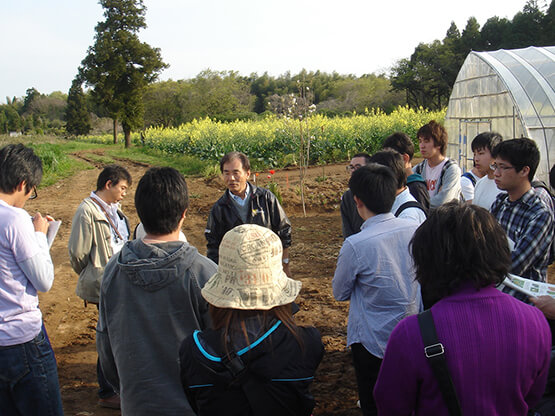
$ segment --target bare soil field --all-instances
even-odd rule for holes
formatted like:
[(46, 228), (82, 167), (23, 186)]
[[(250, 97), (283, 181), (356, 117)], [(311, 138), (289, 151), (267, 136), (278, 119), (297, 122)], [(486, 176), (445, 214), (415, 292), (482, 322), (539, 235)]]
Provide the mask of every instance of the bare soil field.
[[(340, 197), (347, 186), (348, 176), (343, 165), (309, 168), (306, 181), (306, 218), (300, 200), (298, 170), (290, 169), (278, 171), (269, 179), (269, 172), (260, 172), (257, 178), (258, 185), (266, 186), (270, 180), (278, 183), (283, 199), (283, 205), (293, 225), (293, 244), (290, 250), (292, 276), (304, 284), (297, 301), (301, 311), (295, 316), (299, 324), (317, 326), (322, 335), (326, 353), (317, 373), (312, 389), (317, 402), (314, 415), (352, 416), (361, 414), (356, 405), (357, 397), (355, 377), (350, 354), (346, 349), (346, 328), (348, 312), (348, 302), (335, 302), (332, 293), (331, 282), (342, 241), (339, 207)], [(40, 190), (38, 199), (28, 201), (26, 208), (30, 213), (41, 211), (63, 221), (51, 251), (55, 267), (55, 281), (52, 290), (39, 296), (46, 327), (56, 354), (65, 415), (83, 415), (116, 416), (119, 411), (102, 408), (97, 405), (95, 329), (97, 318), (97, 309), (90, 305), (86, 308), (74, 292), (78, 276), (70, 268), (67, 246), (73, 214), (81, 201), (95, 188), (97, 176), (102, 168), (83, 153), (76, 156), (90, 163), (93, 168), (79, 173), (52, 186)], [(219, 178), (188, 177), (187, 181), (189, 186), (190, 206), (183, 230), (191, 244), (197, 247), (203, 255), (206, 251), (204, 231), (210, 207), (221, 195), (225, 187)], [(133, 204), (135, 187), (148, 166), (121, 160), (133, 177), (133, 184), (122, 204), (123, 211), (129, 216), (132, 228), (139, 222)], [(549, 271), (552, 282), (555, 277), (555, 267), (551, 266)]]
[[(278, 171), (268, 180), (268, 172), (260, 172), (257, 178), (258, 184), (264, 186), (271, 180), (279, 184), (285, 210), (293, 223), (293, 243), (290, 253), (292, 275), (303, 282), (303, 288), (297, 301), (301, 309), (296, 318), (300, 324), (316, 326), (321, 332), (326, 349), (326, 353), (317, 373), (313, 388), (317, 402), (314, 415), (358, 415), (355, 375), (351, 363), (350, 353), (346, 349), (346, 330), (348, 303), (334, 301), (331, 284), (337, 256), (342, 243), (339, 203), (340, 197), (347, 185), (348, 176), (343, 165), (309, 168), (306, 181), (306, 218), (303, 213), (299, 192), (299, 175), (296, 169)], [(48, 188), (40, 189), (38, 199), (28, 201), (26, 208), (31, 214), (37, 211), (63, 221), (51, 251), (55, 267), (55, 281), (51, 291), (40, 295), (40, 304), (46, 327), (56, 354), (65, 415), (85, 415), (114, 416), (120, 412), (97, 406), (95, 330), (97, 319), (97, 310), (92, 304), (85, 308), (82, 300), (74, 294), (77, 276), (70, 267), (67, 246), (73, 214), (81, 201), (95, 188), (97, 176), (102, 168), (84, 154), (75, 155), (91, 163), (92, 169), (83, 171)], [(191, 244), (197, 247), (203, 255), (206, 251), (204, 231), (210, 207), (221, 195), (225, 187), (219, 178), (188, 177), (187, 181), (189, 186), (190, 206), (183, 230)], [(127, 196), (122, 202), (122, 209), (129, 217), (133, 228), (139, 221), (133, 204), (135, 187), (148, 166), (121, 160), (133, 177), (133, 184)]]

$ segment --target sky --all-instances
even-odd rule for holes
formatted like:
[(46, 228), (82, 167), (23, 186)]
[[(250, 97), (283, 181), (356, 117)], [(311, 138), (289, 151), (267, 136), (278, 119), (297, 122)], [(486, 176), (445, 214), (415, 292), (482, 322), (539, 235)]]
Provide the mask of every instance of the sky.
[[(452, 20), (462, 32), (469, 17), (474, 16), (481, 26), (492, 16), (511, 18), (524, 7), (526, 0), (464, 0), (460, 1), (432, 0), (278, 0), (145, 0), (147, 28), (139, 32), (140, 40), (160, 49), (164, 61), (171, 66), (160, 74), (159, 80), (193, 78), (204, 69), (237, 71), (242, 75), (267, 73), (277, 76), (289, 70), (293, 75), (302, 69), (358, 75), (387, 72), (399, 59), (408, 58), (419, 43), (443, 39)], [(95, 25), (103, 19), (103, 10), (96, 0), (0, 0), (0, 103), (5, 103), (5, 97), (24, 97), (27, 89), (33, 87), (45, 95), (57, 90), (67, 93), (81, 61), (94, 41)], [(540, 7), (546, 2), (539, 0)]]

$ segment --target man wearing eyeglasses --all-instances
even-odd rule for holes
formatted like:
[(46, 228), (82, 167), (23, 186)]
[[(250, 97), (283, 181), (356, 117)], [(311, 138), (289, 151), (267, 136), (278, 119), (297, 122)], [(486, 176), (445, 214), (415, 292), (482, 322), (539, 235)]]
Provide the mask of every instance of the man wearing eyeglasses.
[(547, 268), (549, 261), (551, 245), (553, 241), (553, 215), (548, 207), (542, 201), (533, 188), (531, 183), (540, 160), (540, 154), (535, 142), (527, 138), (520, 138), (504, 141), (495, 146), (492, 152), (495, 161), (491, 166), (496, 184), (498, 188), (507, 192), (498, 195), (490, 210), (507, 233), (512, 257), (512, 273), (537, 281), (545, 282), (547, 277)]
[[(342, 196), (340, 205), (340, 209), (342, 222), (342, 231), (344, 239), (359, 232), (360, 228), (364, 221), (363, 220), (358, 213), (351, 190), (349, 188)], [(350, 175), (359, 168), (368, 164), (371, 156), (366, 153), (358, 153), (353, 156), (350, 162), (345, 168)]]
[(41, 161), (31, 149), (20, 144), (0, 148), (0, 381), (0, 414), (5, 415), (63, 415), (55, 357), (43, 325), (37, 292), (49, 291), (54, 281), (54, 270), (47, 241), (48, 220), (38, 212), (32, 219), (23, 208), (27, 200), (36, 198), (36, 187), (40, 184), (43, 172)]

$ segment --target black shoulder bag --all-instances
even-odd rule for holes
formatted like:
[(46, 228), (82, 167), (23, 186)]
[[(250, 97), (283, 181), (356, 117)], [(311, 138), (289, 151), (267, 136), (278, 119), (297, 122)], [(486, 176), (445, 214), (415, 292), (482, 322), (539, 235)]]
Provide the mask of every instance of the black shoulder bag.
[(445, 357), (445, 350), (443, 344), (438, 339), (432, 314), (430, 309), (418, 314), (418, 321), (425, 348), (424, 349), (425, 354), (437, 380), (444, 400), (451, 416), (462, 416), (462, 413), (459, 400), (451, 378)]

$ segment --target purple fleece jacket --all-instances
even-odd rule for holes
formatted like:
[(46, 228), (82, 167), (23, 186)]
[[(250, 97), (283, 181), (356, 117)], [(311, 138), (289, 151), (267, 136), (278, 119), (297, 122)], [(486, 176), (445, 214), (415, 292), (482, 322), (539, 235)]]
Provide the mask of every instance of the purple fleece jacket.
[[(492, 286), (477, 291), (471, 287), (466, 287), (453, 295), (440, 300), (431, 309), (440, 342), (445, 346), (448, 367), (462, 407), (462, 413), (466, 415), (486, 416), (526, 415), (529, 408), (535, 405), (544, 392), (548, 372), (551, 346), (551, 334), (546, 319), (539, 310), (497, 290)], [(379, 415), (420, 415), (449, 416), (435, 377), (424, 354), (424, 347), (416, 316), (409, 316), (399, 323), (391, 334), (374, 392)]]

